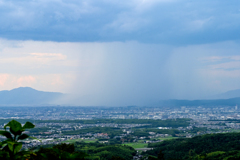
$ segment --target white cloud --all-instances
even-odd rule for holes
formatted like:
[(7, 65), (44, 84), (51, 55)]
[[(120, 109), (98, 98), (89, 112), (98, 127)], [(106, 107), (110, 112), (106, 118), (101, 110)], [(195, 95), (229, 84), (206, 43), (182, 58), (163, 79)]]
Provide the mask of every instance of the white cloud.
[(32, 87), (40, 90), (53, 91), (69, 92), (70, 85), (75, 79), (76, 70), (79, 65), (77, 56), (78, 52), (76, 47), (73, 48), (74, 44), (65, 43), (45, 42), (23, 41), (15, 41), (1, 40), (1, 44), (5, 44), (0, 49), (0, 90), (7, 89), (12, 89), (17, 87), (26, 86)]
[(17, 85), (20, 86), (31, 86), (33, 82), (34, 84), (36, 82), (36, 78), (32, 76), (23, 76), (17, 79)]
[(75, 82), (75, 75), (71, 73), (65, 74), (40, 74), (28, 75), (20, 74), (22, 75), (15, 73), (17, 74), (0, 74), (0, 90), (9, 90), (20, 87), (31, 87), (39, 90), (46, 91), (61, 92), (66, 93), (70, 93), (71, 84), (74, 82)]
[(203, 72), (206, 72), (204, 74), (209, 77), (216, 79), (219, 79), (219, 82), (223, 80), (223, 81), (227, 79), (234, 78), (240, 78), (240, 69), (232, 70), (227, 70), (221, 69), (213, 70), (209, 69), (211, 70), (203, 70)]
[(240, 69), (240, 61), (233, 61), (233, 62), (219, 63), (221, 64), (210, 65), (210, 68), (215, 69), (226, 69), (224, 70), (228, 69), (232, 69), (235, 70), (236, 69)]
[(38, 61), (42, 63), (51, 63), (55, 61), (63, 61), (67, 60), (67, 56), (62, 54), (56, 53), (30, 53), (31, 57), (30, 58), (34, 61)]
[(225, 57), (217, 56), (210, 56), (212, 57), (207, 57), (201, 58), (201, 61), (206, 62), (216, 62), (220, 61)]
[(238, 55), (230, 55), (228, 56), (215, 56), (205, 57), (201, 59), (203, 62), (217, 62), (232, 61), (239, 61), (240, 60), (240, 56)]
[[(64, 43), (44, 42), (22, 41), (17, 42), (13, 40), (14, 46), (9, 45), (4, 47), (0, 51), (0, 72), (16, 73), (17, 72), (27, 74), (33, 74), (36, 72), (48, 73), (63, 72), (70, 72), (74, 70), (78, 65), (78, 60), (72, 55), (76, 55), (76, 51), (71, 50), (67, 49), (69, 45), (68, 43)], [(9, 41), (3, 40), (1, 42), (10, 43)], [(59, 47), (60, 44), (63, 47)], [(56, 51), (59, 53), (54, 53)]]
[(9, 77), (9, 74), (0, 74), (0, 86), (4, 86)]
[(205, 57), (200, 60), (205, 63), (206, 63), (209, 69), (214, 70), (226, 70), (227, 73), (230, 70), (236, 70), (240, 69), (240, 55), (229, 55), (227, 56), (215, 56)]

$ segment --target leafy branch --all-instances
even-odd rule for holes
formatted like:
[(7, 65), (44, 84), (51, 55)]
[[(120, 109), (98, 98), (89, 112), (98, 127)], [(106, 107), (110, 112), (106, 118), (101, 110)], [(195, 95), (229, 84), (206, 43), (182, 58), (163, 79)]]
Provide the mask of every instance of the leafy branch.
[[(11, 120), (11, 121), (7, 123), (4, 127), (5, 130), (0, 130), (0, 135), (5, 136), (7, 139), (1, 142), (0, 143), (0, 148), (4, 151), (8, 152), (9, 154), (9, 158), (12, 160), (16, 159), (20, 159), (26, 155), (27, 152), (25, 151), (20, 151), (22, 148), (22, 142), (20, 142), (18, 141), (26, 139), (29, 138), (37, 139), (35, 138), (23, 133), (26, 129), (30, 129), (36, 127), (31, 122), (27, 122), (22, 126), (19, 122), (15, 120)], [(7, 131), (7, 129), (9, 126), (9, 131)]]

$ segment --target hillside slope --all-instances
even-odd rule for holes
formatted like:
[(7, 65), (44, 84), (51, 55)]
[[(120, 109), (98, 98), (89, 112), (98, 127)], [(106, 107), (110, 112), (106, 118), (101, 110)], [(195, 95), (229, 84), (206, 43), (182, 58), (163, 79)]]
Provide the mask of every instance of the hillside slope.
[(146, 152), (146, 154), (158, 157), (157, 156), (160, 151), (161, 150), (164, 155), (165, 159), (171, 159), (180, 160), (189, 159), (189, 156), (205, 155), (208, 153), (220, 151), (227, 153), (235, 151), (237, 151), (237, 155), (240, 150), (240, 133), (228, 133), (224, 134), (209, 134), (192, 138), (184, 138), (165, 141), (158, 143), (149, 144), (148, 148), (153, 148), (153, 150), (150, 150)]

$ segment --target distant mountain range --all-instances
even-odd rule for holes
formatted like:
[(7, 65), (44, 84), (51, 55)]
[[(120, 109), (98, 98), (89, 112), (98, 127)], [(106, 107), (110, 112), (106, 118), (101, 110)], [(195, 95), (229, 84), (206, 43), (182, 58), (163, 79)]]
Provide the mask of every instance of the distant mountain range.
[(200, 100), (176, 100), (178, 99), (164, 100), (159, 102), (158, 105), (165, 106), (231, 106), (240, 105), (240, 89), (236, 89), (238, 90), (234, 90), (228, 91), (224, 93), (216, 95), (213, 96), (208, 99)]
[[(39, 91), (29, 87), (22, 87), (7, 91), (9, 90), (0, 91), (0, 106), (24, 106), (24, 105), (28, 106), (33, 105), (31, 106), (50, 105), (59, 105), (59, 103), (67, 97), (65, 94), (57, 92), (49, 92)], [(217, 95), (213, 97), (212, 96), (210, 100), (203, 99), (205, 100), (179, 100), (175, 99), (169, 100), (164, 100), (160, 101), (157, 103), (155, 103), (155, 105), (160, 106), (220, 106), (218, 105), (227, 106), (225, 105), (230, 106), (240, 105), (240, 89), (236, 90), (229, 91), (218, 95)]]
[(216, 95), (210, 98), (214, 99), (226, 99), (240, 97), (240, 89), (236, 89), (238, 90), (231, 90), (221, 94)]
[(29, 87), (21, 87), (8, 91), (9, 90), (0, 91), (0, 104), (1, 106), (5, 105), (9, 106), (10, 105), (14, 106), (15, 105), (51, 105), (58, 99), (65, 95), (64, 94), (56, 92), (49, 92), (39, 91)]
[(163, 106), (231, 106), (240, 105), (240, 97), (236, 97), (238, 98), (222, 99), (206, 100), (178, 100), (174, 99), (170, 100), (164, 100), (159, 102), (158, 105)]

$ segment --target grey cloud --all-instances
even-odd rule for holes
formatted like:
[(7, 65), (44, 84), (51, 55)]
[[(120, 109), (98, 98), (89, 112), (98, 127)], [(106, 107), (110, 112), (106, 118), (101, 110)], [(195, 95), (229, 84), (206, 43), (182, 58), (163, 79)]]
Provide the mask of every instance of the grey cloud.
[(82, 1), (68, 0), (56, 0), (46, 1), (48, 0), (23, 1), (11, 0), (13, 1), (2, 0), (0, 4), (0, 12), (1, 16), (0, 21), (0, 33), (2, 38), (22, 40), (33, 39), (31, 40), (54, 41), (74, 41), (78, 42), (105, 41), (130, 41), (132, 40), (149, 43), (187, 44), (200, 43), (206, 43), (240, 39), (237, 34), (240, 30), (240, 14), (239, 7), (240, 2), (236, 0), (230, 2), (214, 0), (212, 1), (162, 1), (151, 1), (152, 4), (140, 4), (133, 0), (125, 2), (114, 2), (106, 0), (88, 0)]

